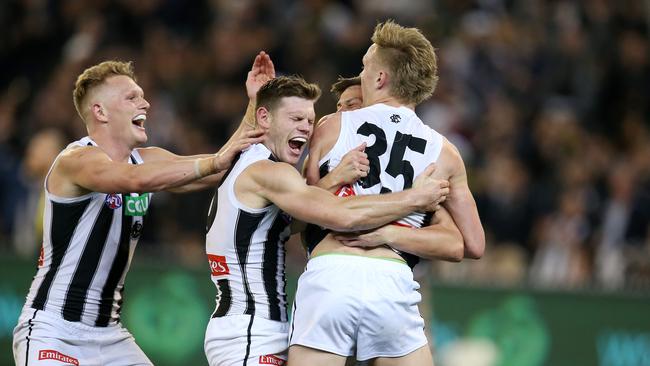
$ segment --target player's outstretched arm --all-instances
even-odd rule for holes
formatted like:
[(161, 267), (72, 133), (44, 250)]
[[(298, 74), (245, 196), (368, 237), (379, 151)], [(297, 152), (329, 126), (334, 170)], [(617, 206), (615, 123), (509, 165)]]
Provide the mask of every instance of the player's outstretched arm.
[(230, 166), (235, 157), (244, 149), (254, 144), (262, 142), (264, 138), (264, 132), (259, 129), (248, 131), (242, 132), (240, 136), (221, 148), (216, 154), (206, 154), (187, 156), (176, 155), (164, 149), (153, 147), (138, 149), (145, 162), (191, 160), (214, 157), (215, 155), (220, 157), (224, 163), (220, 165), (226, 167), (218, 172), (190, 182), (190, 183), (166, 189), (168, 191), (175, 193), (183, 193), (206, 189), (220, 184), (224, 173)]
[(300, 220), (317, 224), (338, 231), (356, 231), (377, 227), (405, 216), (414, 211), (429, 210), (444, 200), (448, 190), (446, 181), (436, 180), (431, 177), (435, 167), (430, 167), (414, 181), (413, 188), (401, 192), (379, 195), (369, 195), (344, 198), (339, 198), (320, 188), (306, 185), (297, 171), (287, 164), (263, 161), (255, 164), (255, 169), (249, 172), (259, 195), (274, 203), (287, 213)]
[(445, 208), (441, 207), (435, 213), (436, 220), (429, 225), (421, 228), (411, 228), (390, 224), (365, 233), (338, 233), (333, 237), (347, 246), (370, 248), (384, 245), (388, 245), (395, 249), (412, 254), (425, 259), (436, 259), (457, 262), (462, 261), (464, 254), (463, 237), (450, 215)]
[[(93, 146), (72, 148), (64, 152), (56, 163), (48, 181), (48, 185), (54, 184), (54, 193), (67, 197), (80, 195), (90, 191), (110, 193), (149, 192), (168, 190), (188, 184), (201, 178), (227, 170), (231, 165), (234, 158), (240, 151), (250, 145), (250, 141), (245, 139), (218, 154), (203, 156), (173, 158), (174, 155), (162, 149), (155, 150), (159, 154), (170, 156), (172, 158), (147, 161), (143, 155), (144, 163), (135, 165), (124, 162), (115, 162), (99, 148)], [(256, 140), (259, 136), (250, 139)]]

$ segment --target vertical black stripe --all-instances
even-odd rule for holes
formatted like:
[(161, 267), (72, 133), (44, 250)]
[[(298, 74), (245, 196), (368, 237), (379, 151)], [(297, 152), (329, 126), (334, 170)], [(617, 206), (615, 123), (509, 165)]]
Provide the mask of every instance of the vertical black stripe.
[(28, 366), (29, 362), (29, 354), (30, 342), (30, 338), (33, 328), (33, 321), (35, 318), (38, 311), (39, 310), (35, 310), (34, 313), (33, 317), (28, 321), (29, 327), (29, 331), (27, 336), (26, 337), (27, 344), (26, 345), (25, 366)]
[(92, 199), (88, 199), (83, 201), (74, 203), (60, 203), (52, 202), (51, 223), (50, 232), (52, 251), (52, 259), (48, 270), (39, 288), (32, 304), (33, 309), (43, 310), (54, 278), (61, 264), (63, 259), (79, 221)]
[(247, 361), (250, 356), (251, 340), (251, 331), (253, 323), (254, 317), (252, 314), (251, 317), (247, 330), (247, 341), (246, 352), (244, 358), (243, 366), (247, 366)]
[(283, 213), (279, 211), (267, 233), (267, 237), (264, 246), (262, 273), (263, 281), (269, 304), (269, 316), (271, 320), (282, 321), (282, 310), (280, 307), (280, 301), (279, 294), (277, 290), (278, 286), (277, 276), (278, 274), (278, 259), (280, 248), (283, 250), (283, 243), (280, 243), (280, 235), (289, 224), (289, 220), (285, 219)]
[(258, 214), (254, 214), (239, 210), (239, 214), (237, 219), (235, 233), (235, 241), (236, 249), (239, 265), (242, 275), (243, 286), (245, 291), (247, 305), (244, 314), (253, 315), (255, 310), (255, 304), (253, 296), (251, 292), (247, 277), (246, 267), (248, 254), (250, 249), (252, 237), (265, 215), (265, 213)]
[(292, 310), (291, 329), (289, 339), (289, 345), (291, 345), (292, 338), (295, 330), (295, 324), (297, 305), (297, 299), (298, 298), (294, 297), (294, 301), (292, 306)]
[(122, 210), (121, 232), (118, 247), (105, 284), (102, 290), (98, 313), (98, 317), (95, 324), (97, 326), (104, 327), (108, 325), (110, 320), (116, 290), (120, 280), (123, 276), (127, 266), (130, 250), (131, 230), (134, 220), (134, 216), (127, 216), (125, 210)]
[[(311, 253), (318, 244), (326, 237), (330, 230), (322, 228), (318, 225), (307, 223), (305, 229), (301, 235), (303, 243), (305, 246), (308, 253)], [(329, 173), (329, 160), (328, 160), (319, 166), (319, 175), (321, 179)]]
[(213, 318), (225, 316), (230, 309), (232, 301), (232, 295), (228, 279), (221, 279), (217, 281), (217, 286), (219, 293), (218, 304), (217, 308), (212, 316)]
[(99, 266), (100, 259), (109, 234), (114, 213), (115, 211), (103, 204), (91, 231), (68, 289), (62, 311), (63, 319), (70, 321), (80, 321), (89, 287)]
[(319, 166), (319, 176), (322, 178), (328, 174), (329, 172), (329, 164), (330, 160), (328, 160)]
[(241, 151), (233, 160), (231, 167), (227, 171), (222, 178), (220, 183), (215, 189), (208, 211), (206, 226), (206, 233), (209, 231), (216, 217), (217, 210), (218, 206), (218, 191), (221, 186), (226, 179), (230, 174), (235, 166), (235, 165), (241, 156)]

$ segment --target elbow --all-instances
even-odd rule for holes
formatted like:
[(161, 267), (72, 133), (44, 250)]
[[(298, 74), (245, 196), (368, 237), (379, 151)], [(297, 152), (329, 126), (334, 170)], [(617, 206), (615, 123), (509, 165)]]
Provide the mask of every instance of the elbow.
[(458, 245), (453, 248), (446, 259), (451, 262), (460, 262), (464, 259), (465, 255), (464, 249), (462, 243), (460, 244), (462, 245)]
[(444, 259), (450, 262), (460, 262), (464, 259), (466, 254), (462, 235), (457, 231), (454, 236), (450, 238), (449, 242), (451, 243)]
[(483, 234), (480, 237), (470, 242), (466, 242), (464, 250), (466, 258), (475, 259), (479, 259), (483, 257), (485, 249), (485, 238)]

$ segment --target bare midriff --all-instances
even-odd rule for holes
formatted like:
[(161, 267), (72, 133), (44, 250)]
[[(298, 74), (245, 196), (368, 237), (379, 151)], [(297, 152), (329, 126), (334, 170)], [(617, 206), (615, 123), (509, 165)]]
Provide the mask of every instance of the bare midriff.
[(395, 259), (403, 261), (403, 258), (394, 251), (386, 246), (382, 246), (370, 248), (350, 247), (346, 246), (339, 241), (333, 238), (332, 234), (329, 234), (312, 250), (311, 257), (327, 254), (345, 254), (358, 255), (367, 257), (386, 258)]

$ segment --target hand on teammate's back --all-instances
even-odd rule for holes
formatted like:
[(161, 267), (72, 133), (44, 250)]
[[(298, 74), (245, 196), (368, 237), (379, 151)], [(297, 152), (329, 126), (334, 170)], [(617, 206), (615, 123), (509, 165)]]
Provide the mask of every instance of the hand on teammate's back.
[(431, 194), (428, 206), (423, 210), (428, 211), (433, 211), (437, 210), (438, 206), (445, 201), (447, 196), (450, 193), (448, 180), (437, 179), (432, 176), (436, 169), (435, 163), (432, 163), (413, 181), (413, 189), (425, 189)]

